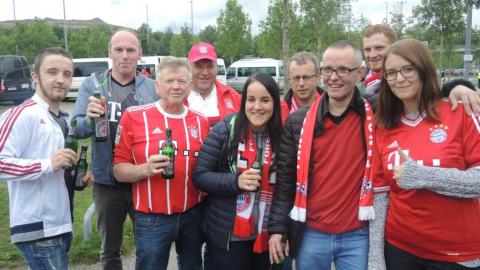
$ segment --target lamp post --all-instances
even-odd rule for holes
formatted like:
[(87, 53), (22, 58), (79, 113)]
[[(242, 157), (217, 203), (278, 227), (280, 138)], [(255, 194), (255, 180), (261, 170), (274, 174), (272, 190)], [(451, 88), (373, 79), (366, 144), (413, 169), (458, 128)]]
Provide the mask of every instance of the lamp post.
[(65, 5), (65, 0), (63, 0), (63, 7), (64, 23), (64, 39), (65, 45), (65, 49), (68, 53), (68, 49), (67, 32), (66, 20)]
[[(13, 0), (13, 13), (14, 23), (16, 23), (16, 17), (15, 4), (15, 0)], [(15, 43), (15, 54), (18, 55), (19, 53), (18, 46), (16, 42)]]

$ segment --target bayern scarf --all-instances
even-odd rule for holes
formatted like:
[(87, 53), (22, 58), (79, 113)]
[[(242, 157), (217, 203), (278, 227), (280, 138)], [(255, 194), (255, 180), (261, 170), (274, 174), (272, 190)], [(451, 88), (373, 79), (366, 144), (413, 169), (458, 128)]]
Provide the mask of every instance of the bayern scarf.
[(365, 78), (365, 82), (364, 80), (365, 86), (365, 92), (369, 94), (375, 94), (379, 90), (382, 78), (382, 73), (378, 73), (371, 71), (370, 71)]
[[(267, 225), (270, 212), (273, 191), (273, 187), (269, 183), (269, 172), (272, 160), (272, 151), (269, 137), (267, 137), (265, 146), (261, 160), (262, 175), (259, 194), (259, 218), (257, 230), (258, 231), (254, 245), (254, 252), (261, 253), (268, 249), (269, 235), (267, 231)], [(241, 238), (247, 238), (253, 233), (254, 225), (254, 218), (252, 214), (257, 192), (243, 192), (236, 197), (236, 213), (233, 230), (234, 235)], [(257, 146), (250, 129), (247, 136), (243, 142), (239, 142), (237, 156), (237, 163), (230, 168), (231, 172), (241, 173), (251, 167), (257, 156)]]
[[(307, 112), (302, 125), (297, 155), (297, 179), (294, 205), (290, 213), (290, 217), (295, 221), (306, 222), (307, 196), (310, 157), (313, 140), (313, 136), (316, 117), (319, 105), (325, 96), (325, 94), (316, 99)], [(373, 118), (373, 112), (369, 103), (363, 98), (366, 115), (364, 123), (364, 136), (367, 148), (367, 155), (365, 168), (362, 183), (359, 204), (359, 211), (358, 216), (359, 220), (370, 220), (374, 219), (373, 199), (372, 180), (371, 170), (373, 157), (374, 137), (375, 132)]]

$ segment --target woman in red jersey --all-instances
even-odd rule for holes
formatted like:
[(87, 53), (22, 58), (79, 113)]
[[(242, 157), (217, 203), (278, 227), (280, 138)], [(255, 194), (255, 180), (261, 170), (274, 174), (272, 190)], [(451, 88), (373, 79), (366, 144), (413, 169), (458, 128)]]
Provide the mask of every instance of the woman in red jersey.
[(378, 101), (378, 108), (376, 113), (377, 129), (373, 164), (374, 180), (374, 203), (376, 219), (370, 222), (370, 240), (369, 269), (447, 269), (480, 269), (480, 173), (478, 169), (480, 165), (480, 126), (478, 117), (465, 114), (462, 106), (456, 111), (451, 111), (451, 104), (442, 98), (435, 67), (430, 52), (423, 43), (413, 39), (406, 39), (394, 43), (388, 51), (383, 63), (384, 75)]
[(245, 270), (267, 270), (269, 266), (268, 242), (269, 238), (266, 227), (268, 221), (273, 190), (274, 171), (272, 165), (278, 148), (282, 126), (280, 112), (280, 102), (278, 86), (270, 75), (262, 73), (257, 73), (248, 78), (243, 90), (240, 109), (239, 113), (227, 116), (213, 127), (203, 144), (198, 158), (198, 162), (193, 172), (193, 181), (200, 190), (208, 193), (208, 205), (205, 211), (202, 227), (206, 233), (207, 243), (210, 251), (205, 263), (212, 269)]

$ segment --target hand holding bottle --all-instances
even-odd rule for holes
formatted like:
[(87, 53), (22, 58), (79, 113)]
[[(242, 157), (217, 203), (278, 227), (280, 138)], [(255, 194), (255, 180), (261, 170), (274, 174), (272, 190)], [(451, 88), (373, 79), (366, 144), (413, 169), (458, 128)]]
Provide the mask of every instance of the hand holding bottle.
[(148, 177), (155, 175), (160, 174), (163, 172), (165, 167), (167, 167), (170, 163), (168, 156), (163, 155), (159, 154), (155, 154), (155, 155), (150, 156), (145, 164), (144, 169), (144, 174), (147, 178)]
[(238, 178), (238, 184), (240, 188), (241, 189), (247, 191), (255, 191), (260, 187), (260, 183), (261, 179), (260, 170), (250, 168), (250, 169), (243, 171)]

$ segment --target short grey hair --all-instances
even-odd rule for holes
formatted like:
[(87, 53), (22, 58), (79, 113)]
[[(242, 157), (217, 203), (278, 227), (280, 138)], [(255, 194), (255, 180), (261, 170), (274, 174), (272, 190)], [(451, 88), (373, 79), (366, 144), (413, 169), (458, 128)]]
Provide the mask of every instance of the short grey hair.
[(190, 66), (188, 62), (185, 58), (180, 58), (172, 56), (166, 56), (161, 59), (157, 72), (157, 80), (158, 80), (162, 79), (160, 77), (161, 71), (167, 68), (171, 69), (176, 70), (180, 68), (185, 68), (187, 71), (188, 75), (188, 79), (190, 82), (192, 77), (191, 73), (191, 69)]
[(310, 62), (314, 64), (316, 74), (318, 71), (319, 73), (319, 62), (317, 58), (314, 54), (311, 53), (306, 51), (301, 51), (303, 52), (298, 52), (291, 56), (289, 60), (288, 59), (287, 72), (289, 74), (291, 63), (294, 62), (298, 65), (304, 65)]
[(341, 49), (350, 48), (353, 50), (356, 63), (357, 63), (357, 66), (361, 66), (362, 64), (362, 52), (355, 44), (350, 41), (346, 40), (338, 40), (331, 44), (325, 51), (322, 57), (323, 59), (325, 55), (325, 52), (329, 49)]

